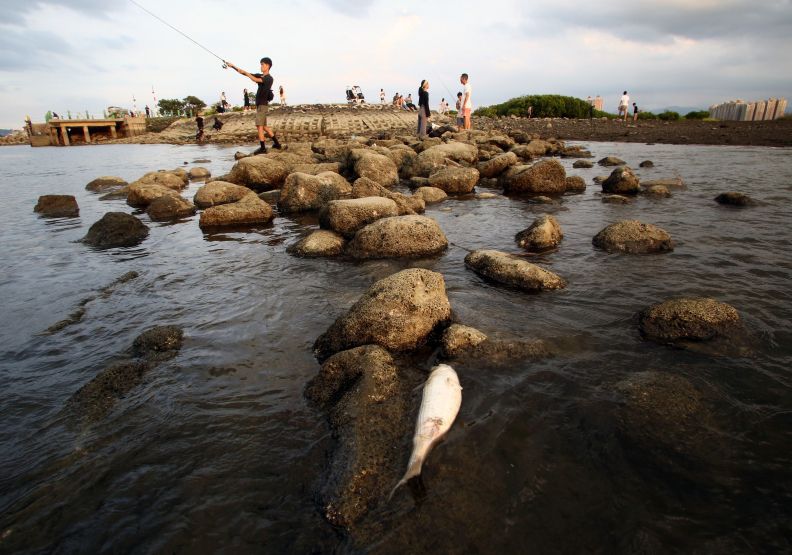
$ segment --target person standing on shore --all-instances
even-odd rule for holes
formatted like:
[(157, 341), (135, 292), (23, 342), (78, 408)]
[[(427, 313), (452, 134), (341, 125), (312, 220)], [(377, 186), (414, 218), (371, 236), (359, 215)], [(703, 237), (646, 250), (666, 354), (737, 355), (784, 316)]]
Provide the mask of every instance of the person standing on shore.
[(464, 120), (462, 108), (462, 101), (463, 95), (462, 91), (457, 93), (456, 108), (457, 114), (456, 121), (458, 130), (461, 131), (464, 125)]
[(145, 109), (146, 118), (150, 118), (150, 109), (148, 105), (147, 106), (146, 104)]
[(196, 136), (196, 142), (201, 143), (203, 142), (204, 134), (204, 119), (201, 111), (199, 111), (196, 118), (197, 131)]
[(272, 129), (267, 126), (267, 121), (268, 107), (270, 102), (275, 97), (272, 88), (274, 82), (273, 78), (269, 73), (272, 66), (272, 61), (269, 57), (265, 57), (260, 60), (261, 73), (252, 74), (239, 68), (232, 63), (226, 62), (227, 66), (250, 79), (258, 85), (256, 96), (256, 123), (260, 145), (260, 148), (255, 151), (255, 154), (265, 154), (267, 151), (266, 142), (266, 138), (271, 138), (273, 142), (273, 148), (281, 150), (282, 146)]
[(243, 111), (246, 112), (250, 110), (250, 100), (249, 93), (246, 87), (243, 90)]
[(636, 122), (638, 118), (639, 110), (637, 103), (633, 102), (633, 122)]
[(625, 89), (620, 100), (618, 107), (618, 116), (621, 117), (623, 116), (623, 120), (626, 122), (628, 116), (628, 112), (630, 101), (629, 95)]
[(285, 107), (286, 103), (286, 99), (285, 92), (283, 86), (279, 86), (279, 93), (280, 105)]
[(418, 91), (419, 102), (418, 105), (418, 136), (422, 139), (426, 138), (428, 124), (431, 116), (429, 104), (429, 82), (423, 79)]
[(464, 130), (470, 130), (471, 128), (472, 96), (472, 88), (468, 81), (469, 81), (469, 77), (467, 73), (463, 73), (460, 77), (460, 82), (464, 87), (464, 95), (462, 101), (462, 113), (464, 121)]
[(386, 96), (384, 91), (381, 87), (379, 95), (381, 105), (383, 105), (385, 104)]

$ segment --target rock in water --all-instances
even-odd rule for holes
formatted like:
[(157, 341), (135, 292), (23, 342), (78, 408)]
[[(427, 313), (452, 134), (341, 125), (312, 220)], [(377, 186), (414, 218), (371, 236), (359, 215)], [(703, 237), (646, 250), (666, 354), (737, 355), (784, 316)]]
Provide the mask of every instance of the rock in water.
[(272, 207), (267, 203), (259, 198), (254, 192), (250, 193), (238, 202), (213, 206), (205, 210), (201, 215), (199, 221), (199, 228), (208, 228), (226, 226), (240, 226), (270, 223), (274, 215)]
[(481, 276), (506, 285), (525, 291), (536, 291), (560, 289), (566, 287), (566, 281), (557, 275), (529, 262), (525, 259), (495, 250), (479, 250), (469, 253), (465, 258), (465, 265)]
[(98, 248), (127, 247), (137, 245), (149, 235), (149, 228), (137, 218), (129, 214), (117, 212), (109, 212), (91, 226), (87, 234), (82, 240), (85, 243)]
[(337, 352), (361, 345), (377, 344), (393, 352), (399, 352), (412, 350), (424, 344), (435, 329), (450, 318), (450, 304), (446, 295), (443, 275), (424, 269), (407, 269), (380, 280), (373, 284), (345, 315), (338, 318), (328, 330), (318, 338), (314, 345), (314, 351), (320, 362)]
[(578, 176), (567, 176), (565, 182), (566, 188), (566, 192), (576, 193), (580, 193), (586, 191), (586, 185), (585, 181), (582, 177)]
[(646, 186), (642, 188), (641, 193), (647, 196), (658, 198), (667, 198), (672, 196), (668, 188), (662, 185), (654, 185), (646, 187)]
[(378, 196), (330, 201), (320, 213), (320, 223), (321, 227), (332, 230), (348, 238), (353, 237), (358, 230), (372, 222), (382, 218), (397, 216), (399, 211), (395, 201)]
[(365, 177), (383, 186), (388, 187), (397, 185), (399, 181), (398, 168), (391, 158), (370, 150), (360, 149), (354, 149), (351, 154), (351, 158), (355, 173), (358, 177)]
[(483, 178), (495, 178), (501, 175), (504, 171), (510, 167), (518, 164), (519, 160), (516, 154), (512, 152), (509, 152), (495, 156), (487, 161), (479, 163), (477, 167), (480, 175)]
[(593, 167), (593, 163), (587, 160), (576, 160), (573, 164), (573, 168), (580, 169), (589, 169)]
[(660, 253), (673, 251), (674, 246), (671, 237), (665, 230), (651, 224), (645, 224), (636, 220), (622, 220), (603, 229), (592, 239), (593, 245), (609, 252), (621, 252), (635, 254)]
[(563, 232), (556, 218), (551, 215), (542, 215), (535, 220), (529, 228), (520, 232), (516, 235), (515, 239), (520, 247), (533, 252), (539, 252), (557, 247), (563, 238)]
[(727, 193), (722, 193), (715, 197), (715, 201), (720, 204), (742, 207), (749, 206), (755, 203), (752, 198), (743, 193), (739, 192), (725, 192)]
[(156, 183), (146, 183), (134, 182), (129, 188), (127, 198), (127, 205), (137, 208), (145, 208), (155, 200), (163, 196), (172, 196), (176, 197), (180, 196), (177, 191), (166, 186)]
[(682, 298), (670, 300), (651, 306), (639, 314), (639, 324), (642, 335), (649, 340), (661, 343), (675, 343), (691, 341), (708, 341), (719, 337), (724, 338), (732, 337), (743, 329), (738, 312), (730, 305), (708, 298)]
[(639, 165), (639, 167), (644, 168), (652, 168), (654, 167), (654, 163), (650, 160), (644, 160), (646, 161), (642, 161)]
[(447, 249), (448, 242), (442, 230), (434, 219), (423, 216), (414, 215), (392, 217), (380, 219), (364, 227), (358, 231), (347, 247), (347, 254), (357, 259), (398, 258), (418, 258), (432, 256), (440, 253)]
[(90, 421), (95, 421), (100, 419), (110, 411), (117, 401), (141, 383), (146, 372), (152, 368), (152, 363), (144, 361), (125, 361), (111, 365), (105, 369), (71, 396), (66, 405), (68, 409), (80, 417)]
[(196, 213), (196, 207), (190, 202), (180, 196), (165, 195), (154, 200), (148, 207), (146, 211), (150, 218), (154, 221), (164, 221), (191, 216)]
[(503, 176), (504, 191), (508, 194), (521, 193), (548, 194), (563, 194), (566, 189), (566, 173), (561, 163), (556, 160), (542, 160), (520, 171), (512, 173), (507, 172)]
[(640, 182), (638, 178), (629, 167), (622, 166), (615, 169), (607, 179), (602, 182), (602, 192), (614, 194), (637, 194), (640, 190)]
[(346, 244), (344, 237), (332, 231), (324, 230), (319, 230), (311, 233), (297, 242), (296, 244), (290, 246), (287, 250), (291, 255), (306, 257), (327, 257), (340, 255), (343, 251)]
[(195, 180), (206, 179), (210, 177), (212, 173), (208, 169), (201, 167), (195, 167), (190, 169), (187, 175), (190, 180)]
[(316, 176), (299, 173), (294, 173), (288, 176), (282, 188), (278, 203), (279, 209), (285, 213), (294, 213), (318, 210), (325, 206), (329, 201), (347, 197), (352, 193), (352, 188), (342, 176), (333, 172), (323, 172)]
[(440, 202), (447, 199), (447, 194), (441, 189), (435, 187), (425, 186), (417, 188), (414, 194), (415, 196), (419, 196), (427, 203), (433, 203)]
[(259, 191), (263, 191), (281, 187), (288, 176), (288, 169), (286, 165), (276, 160), (263, 156), (252, 156), (240, 159), (233, 167), (228, 177), (230, 181), (237, 184), (244, 185)]
[(403, 452), (401, 447), (410, 431), (410, 409), (409, 398), (413, 383), (407, 383), (389, 353), (379, 346), (368, 345), (337, 353), (324, 363), (318, 376), (308, 384), (305, 394), (308, 399), (328, 411), (330, 425), (336, 442), (331, 455), (328, 472), (319, 493), (322, 513), (331, 524), (349, 529), (362, 520), (371, 509), (386, 501), (390, 486), (398, 479)]
[(598, 161), (598, 165), (605, 167), (608, 167), (625, 165), (626, 163), (625, 161), (617, 157), (611, 156), (603, 158)]
[(472, 192), (479, 179), (479, 173), (477, 169), (473, 168), (464, 168), (448, 167), (434, 172), (429, 178), (429, 185), (440, 189), (447, 193), (454, 194), (466, 194)]
[(86, 185), (86, 190), (99, 193), (128, 186), (128, 182), (119, 177), (113, 176), (102, 176), (93, 180)]
[(165, 354), (174, 354), (181, 349), (183, 341), (183, 332), (182, 328), (172, 325), (158, 326), (147, 330), (141, 334), (134, 340), (133, 347), (133, 354), (137, 357), (160, 359)]
[(39, 197), (38, 201), (33, 211), (45, 217), (74, 217), (79, 216), (79, 208), (74, 196), (70, 195), (44, 195)]
[(442, 353), (445, 358), (452, 358), (461, 352), (468, 350), (478, 345), (487, 340), (487, 336), (483, 332), (471, 327), (458, 324), (453, 324), (444, 331), (441, 339)]
[(212, 206), (236, 202), (248, 195), (252, 191), (249, 188), (223, 181), (213, 181), (201, 187), (194, 196), (194, 201), (197, 206), (201, 208), (207, 208)]
[(450, 142), (431, 147), (419, 153), (417, 157), (413, 162), (409, 171), (405, 170), (405, 173), (416, 177), (428, 177), (438, 170), (448, 166), (461, 164), (468, 165), (474, 164), (477, 160), (478, 154), (478, 150), (476, 146), (470, 144), (457, 142)]

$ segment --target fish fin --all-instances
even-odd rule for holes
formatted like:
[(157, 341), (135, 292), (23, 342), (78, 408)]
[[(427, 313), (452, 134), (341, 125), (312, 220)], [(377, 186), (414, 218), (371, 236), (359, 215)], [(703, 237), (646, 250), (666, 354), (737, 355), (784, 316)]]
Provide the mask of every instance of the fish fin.
[(395, 486), (392, 490), (389, 496), (388, 501), (392, 500), (393, 496), (397, 490), (399, 488), (407, 483), (411, 479), (416, 476), (420, 475), (422, 467), (423, 462), (423, 458), (419, 458), (412, 462), (406, 472), (402, 478)]

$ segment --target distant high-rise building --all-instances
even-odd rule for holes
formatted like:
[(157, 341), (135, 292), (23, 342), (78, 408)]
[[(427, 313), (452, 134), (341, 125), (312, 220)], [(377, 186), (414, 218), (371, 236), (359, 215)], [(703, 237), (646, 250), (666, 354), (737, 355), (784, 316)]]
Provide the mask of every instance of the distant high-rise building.
[(711, 118), (722, 120), (737, 121), (764, 121), (778, 119), (784, 115), (787, 105), (787, 100), (783, 98), (779, 99), (771, 98), (766, 101), (751, 102), (747, 103), (742, 100), (737, 100), (710, 106), (709, 110)]

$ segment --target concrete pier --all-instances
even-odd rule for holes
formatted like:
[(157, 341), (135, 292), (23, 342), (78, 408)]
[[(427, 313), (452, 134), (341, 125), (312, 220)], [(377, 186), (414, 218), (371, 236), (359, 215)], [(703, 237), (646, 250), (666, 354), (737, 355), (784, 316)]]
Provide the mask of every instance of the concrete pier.
[(146, 122), (144, 117), (126, 117), (94, 120), (90, 119), (51, 119), (47, 124), (32, 124), (31, 146), (70, 146), (74, 144), (89, 144), (97, 139), (115, 139), (119, 137), (132, 137), (146, 133)]

